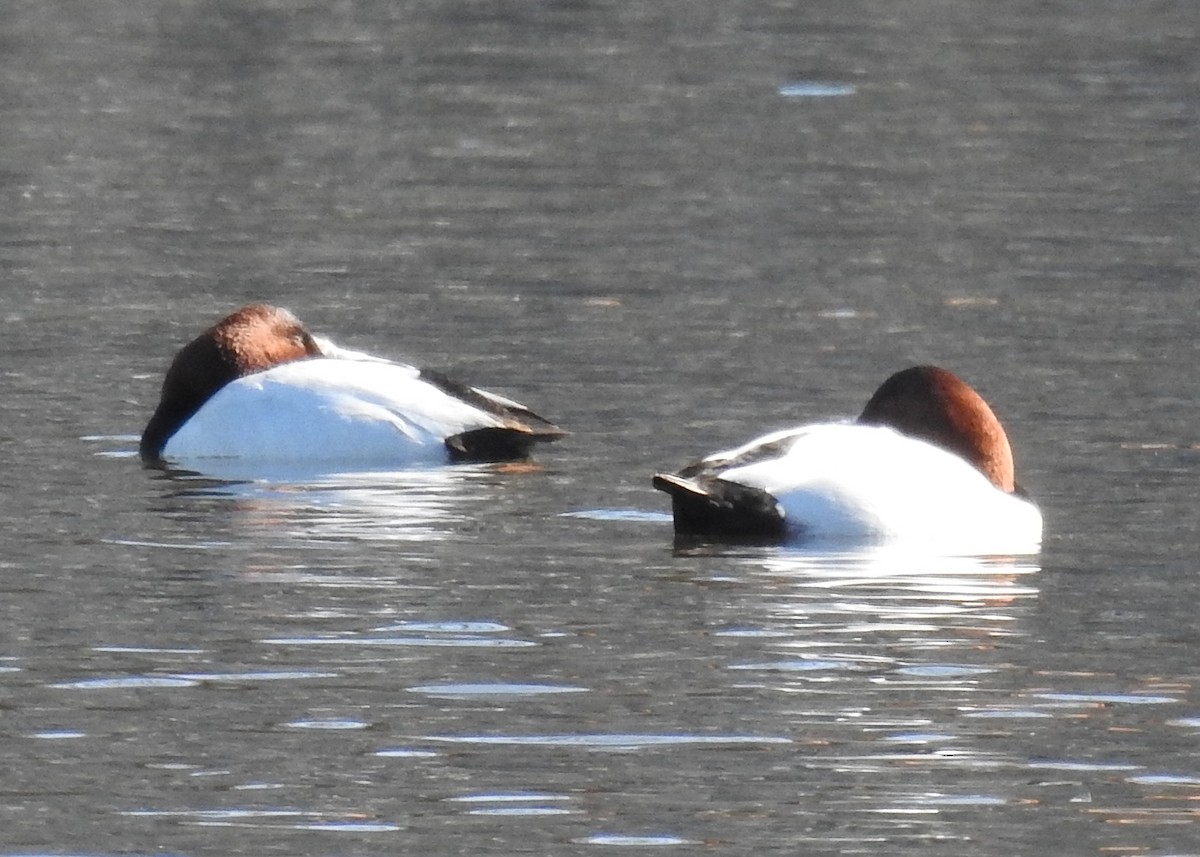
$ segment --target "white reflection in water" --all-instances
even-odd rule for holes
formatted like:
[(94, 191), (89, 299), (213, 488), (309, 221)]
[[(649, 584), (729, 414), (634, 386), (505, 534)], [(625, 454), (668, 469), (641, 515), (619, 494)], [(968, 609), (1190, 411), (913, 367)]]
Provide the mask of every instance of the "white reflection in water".
[(1126, 781), (1135, 784), (1152, 785), (1200, 786), (1200, 775), (1158, 774), (1145, 774), (1126, 778)]
[(255, 671), (220, 673), (176, 673), (175, 677), (203, 682), (224, 683), (232, 683), (270, 681), (288, 681), (306, 679), (335, 678), (339, 675), (335, 672), (306, 670), (278, 670), (276, 671)]
[(434, 647), (457, 648), (525, 648), (539, 645), (533, 642), (521, 640), (510, 640), (482, 637), (456, 636), (452, 637), (354, 637), (276, 638), (264, 639), (259, 642), (270, 645), (313, 646), (388, 647)]
[(1112, 693), (1037, 693), (1034, 697), (1053, 701), (1077, 703), (1084, 705), (1132, 704), (1139, 705), (1167, 704), (1180, 701), (1173, 697)]
[(561, 806), (546, 805), (571, 801), (569, 795), (544, 793), (498, 793), (496, 794), (476, 794), (447, 798), (448, 802), (461, 803), (471, 805), (466, 811), (468, 815), (502, 816), (538, 816), (574, 814), (579, 811)]
[(952, 603), (973, 602), (990, 598), (1008, 599), (1036, 594), (1037, 589), (1018, 584), (1018, 580), (1041, 570), (1035, 557), (995, 557), (949, 556), (885, 547), (842, 553), (779, 551), (759, 558), (758, 563), (769, 574), (790, 576), (798, 585), (817, 588), (857, 590), (862, 589), (894, 590), (893, 595), (920, 596)]
[(168, 648), (145, 646), (100, 645), (91, 647), (93, 651), (110, 653), (127, 654), (200, 655), (204, 654), (205, 650), (201, 648)]
[(576, 841), (581, 844), (608, 846), (643, 847), (686, 845), (695, 845), (700, 843), (687, 840), (676, 835), (669, 834), (647, 835), (636, 835), (605, 833), (599, 833)]
[(175, 818), (186, 824), (209, 827), (246, 827), (270, 829), (305, 830), (354, 833), (395, 831), (401, 829), (400, 825), (391, 822), (350, 818), (331, 818), (328, 813), (284, 808), (231, 808), (206, 810), (164, 810), (144, 809), (121, 812), (123, 816), (137, 818)]
[(414, 620), (400, 622), (374, 628), (378, 632), (435, 633), (458, 634), (469, 634), (500, 633), (511, 630), (510, 627), (496, 622), (484, 621), (457, 620), (441, 621), (418, 621)]
[(79, 689), (83, 690), (104, 689), (138, 689), (161, 688), (179, 688), (194, 687), (199, 683), (195, 680), (165, 676), (132, 675), (124, 676), (94, 678), (53, 684), (49, 687), (60, 689)]
[(788, 744), (793, 743), (789, 738), (776, 736), (698, 734), (578, 734), (522, 735), (455, 735), (427, 736), (422, 740), (461, 744), (531, 746), (597, 749), (635, 750), (653, 747), (759, 745)]
[(979, 675), (994, 671), (992, 668), (962, 665), (946, 664), (935, 664), (931, 665), (919, 665), (907, 667), (902, 667), (896, 670), (896, 674), (932, 677), (943, 677), (968, 676)]
[(1105, 762), (1058, 760), (1031, 760), (1025, 766), (1031, 769), (1046, 769), (1059, 771), (1086, 772), (1130, 771), (1142, 769), (1140, 765), (1124, 762)]
[(753, 636), (740, 627), (737, 637), (749, 646), (757, 639), (762, 657), (731, 662), (727, 668), (738, 672), (741, 686), (797, 691), (818, 687), (845, 695), (850, 707), (841, 709), (842, 715), (885, 706), (890, 694), (915, 691), (959, 695), (976, 692), (1012, 666), (992, 661), (1001, 640), (1023, 634), (1021, 619), (1038, 591), (1031, 583), (1039, 567), (1030, 559), (933, 556), (882, 547), (849, 553), (825, 553), (783, 550), (734, 557), (739, 581), (753, 586), (752, 596), (764, 623)]
[(313, 822), (292, 826), (296, 829), (316, 831), (353, 833), (388, 832), (402, 830), (401, 826), (395, 823), (381, 822), (347, 821), (331, 821), (327, 822)]
[(221, 673), (172, 673), (160, 675), (132, 675), (96, 677), (56, 683), (49, 686), (58, 689), (93, 690), (167, 688), (189, 688), (205, 683), (256, 683), (262, 681), (289, 681), (337, 677), (337, 673), (325, 671), (305, 670), (280, 670), (276, 671), (256, 671)]
[[(881, 548), (851, 553), (774, 552), (746, 559), (743, 564), (753, 580), (764, 583), (763, 595), (771, 620), (785, 621), (813, 643), (821, 636), (893, 635), (910, 643), (920, 640), (930, 649), (954, 644), (955, 639), (1005, 636), (1013, 633), (1021, 605), (1035, 597), (1038, 591), (1031, 583), (1039, 567), (1033, 558), (946, 557)], [(990, 669), (987, 665), (940, 661), (901, 665), (902, 674), (916, 678), (968, 677)]]
[[(856, 93), (857, 89), (853, 84), (840, 82), (804, 81), (795, 81), (779, 87), (778, 91), (780, 95), (789, 98), (831, 98), (848, 96)], [(841, 310), (823, 314), (827, 317), (854, 318), (858, 314), (852, 310)]]
[(73, 739), (86, 737), (86, 733), (75, 730), (58, 729), (60, 730), (47, 730), (31, 734), (30, 737), (38, 739), (49, 740)]
[(451, 802), (474, 803), (488, 803), (566, 801), (570, 800), (569, 795), (545, 793), (497, 793), (495, 794), (473, 794), (447, 798), (446, 800)]
[[(1022, 753), (997, 752), (979, 712), (1039, 709), (1021, 696), (1027, 671), (1010, 660), (1028, 634), (1027, 621), (1038, 593), (1036, 558), (940, 556), (881, 547), (844, 553), (785, 550), (761, 550), (732, 554), (720, 574), (744, 587), (749, 597), (746, 610), (758, 614), (760, 625), (737, 624), (737, 634), (725, 634), (738, 653), (725, 664), (737, 689), (795, 700), (790, 709), (796, 728), (812, 740), (840, 751), (813, 753), (804, 764), (842, 781), (922, 777), (935, 786), (952, 770), (968, 784), (981, 774), (1021, 768), (1027, 759)], [(909, 791), (898, 796), (887, 790), (866, 801), (865, 812), (936, 814), (939, 808), (1007, 803), (1009, 795), (974, 792), (916, 801)]]
[(993, 795), (977, 794), (951, 795), (939, 794), (926, 794), (910, 798), (913, 803), (919, 803), (932, 806), (944, 806), (948, 807), (961, 806), (997, 806), (1011, 802), (1007, 799)]
[(964, 710), (962, 716), (969, 718), (1006, 720), (1011, 719), (1015, 720), (1024, 719), (1037, 719), (1052, 718), (1053, 714), (1048, 711), (1042, 711), (1018, 708), (994, 708), (979, 710)]
[(369, 724), (363, 721), (354, 719), (318, 719), (314, 720), (298, 720), (287, 723), (287, 727), (299, 729), (336, 731), (366, 729)]
[(252, 477), (244, 478), (237, 462), (217, 462), (204, 474), (173, 471), (168, 474), (178, 498), (201, 500), (227, 500), (237, 514), (236, 523), (245, 529), (289, 530), (306, 541), (366, 540), (371, 541), (414, 541), (441, 538), (452, 525), (463, 518), (465, 506), (482, 497), (500, 472), (516, 474), (534, 471), (537, 466), (523, 462), (511, 465), (469, 465), (422, 469), (337, 472), (283, 463), (256, 469)]
[(560, 807), (545, 807), (537, 806), (523, 807), (503, 806), (501, 807), (480, 808), (468, 810), (467, 814), (483, 816), (534, 816), (567, 815), (576, 814), (578, 811)]
[(560, 517), (609, 522), (626, 522), (659, 524), (672, 522), (674, 517), (668, 512), (661, 512), (636, 509), (602, 509), (594, 509), (580, 510), (562, 513)]
[(587, 692), (588, 688), (575, 686), (564, 685), (507, 683), (471, 684), (456, 684), (428, 685), (408, 688), (410, 692), (419, 693), (434, 697), (451, 699), (458, 698), (499, 697), (516, 697)]
[(855, 669), (854, 663), (849, 660), (841, 660), (813, 659), (797, 659), (736, 664), (730, 666), (730, 670), (800, 672), (830, 670)]
[(440, 753), (436, 751), (412, 748), (390, 748), (377, 751), (373, 755), (386, 758), (406, 758), (425, 759), (439, 757)]

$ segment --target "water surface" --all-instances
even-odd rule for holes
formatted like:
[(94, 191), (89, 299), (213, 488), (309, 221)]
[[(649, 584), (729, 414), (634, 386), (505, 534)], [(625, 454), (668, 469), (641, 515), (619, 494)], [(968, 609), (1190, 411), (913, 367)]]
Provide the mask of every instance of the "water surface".
[[(0, 268), (2, 272), (0, 673), (5, 763), (0, 855), (527, 853), (895, 854), (1193, 853), (1200, 764), (1197, 680), (1197, 301), (1196, 17), (1189, 4), (656, 3), (13, 3), (0, 22)], [(856, 413), (876, 384), (897, 368), (928, 360), (974, 382), (1008, 425), (1020, 480), (1044, 508), (1048, 534), (1040, 556), (958, 559), (756, 548), (677, 549), (649, 474), (776, 427)], [(575, 432), (528, 467), (468, 467), (416, 472), (190, 476), (143, 469), (132, 453), (173, 350), (219, 316), (248, 300), (278, 301), (342, 344), (434, 366), (522, 400)]]

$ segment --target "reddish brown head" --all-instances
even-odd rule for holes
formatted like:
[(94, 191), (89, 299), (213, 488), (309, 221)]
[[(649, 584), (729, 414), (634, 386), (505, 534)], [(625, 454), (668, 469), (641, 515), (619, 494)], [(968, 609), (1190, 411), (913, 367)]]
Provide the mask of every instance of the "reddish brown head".
[(160, 402), (141, 437), (140, 454), (146, 460), (158, 459), (169, 437), (214, 394), (231, 380), (288, 362), (321, 354), (319, 347), (297, 318), (287, 310), (263, 304), (253, 304), (242, 308), (218, 322), (182, 348), (175, 357), (164, 378)]
[(1015, 487), (1012, 451), (1004, 429), (990, 407), (974, 389), (951, 372), (934, 366), (917, 366), (898, 372), (886, 380), (872, 396), (858, 419), (858, 423), (889, 426), (906, 435), (928, 441), (962, 457), (983, 473), (1001, 490), (1011, 493)]
[(193, 342), (211, 339), (216, 345), (223, 363), (236, 371), (236, 377), (264, 370), (283, 363), (320, 354), (318, 346), (299, 320), (288, 310), (264, 304), (252, 304), (238, 310), (211, 327)]

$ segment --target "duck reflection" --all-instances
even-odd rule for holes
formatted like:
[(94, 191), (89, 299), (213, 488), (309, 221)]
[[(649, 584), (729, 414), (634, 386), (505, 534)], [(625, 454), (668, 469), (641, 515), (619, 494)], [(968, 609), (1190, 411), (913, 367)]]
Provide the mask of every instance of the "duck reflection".
[[(969, 695), (971, 706), (1011, 706), (1011, 686), (996, 676), (1011, 671), (1029, 634), (1028, 621), (1039, 591), (1034, 583), (1039, 567), (1032, 557), (946, 557), (879, 548), (845, 553), (766, 550), (734, 554), (733, 580), (748, 585), (747, 598), (739, 605), (747, 622), (722, 628), (719, 634), (742, 638), (738, 659), (728, 665), (738, 685), (789, 692), (823, 689), (832, 720), (853, 711), (892, 711), (902, 700), (906, 714), (890, 724), (907, 730), (917, 722), (944, 722)], [(957, 701), (948, 711), (913, 704), (912, 691), (940, 695), (947, 693)]]
[(266, 469), (257, 465), (251, 479), (236, 461), (210, 463), (204, 475), (184, 470), (167, 470), (163, 476), (171, 483), (174, 498), (218, 503), (234, 510), (239, 530), (289, 530), (307, 541), (354, 540), (427, 540), (443, 538), (474, 509), (473, 499), (485, 500), (503, 474), (538, 469), (527, 461), (511, 465), (469, 465), (420, 469), (333, 472), (286, 462)]
[(942, 556), (884, 548), (842, 553), (775, 552), (762, 554), (743, 563), (743, 573), (771, 585), (765, 608), (774, 620), (802, 620), (806, 628), (845, 638), (868, 633), (893, 634), (911, 644), (925, 639), (930, 645), (945, 646), (954, 637), (1006, 636), (1011, 633), (1018, 606), (1037, 597), (1033, 575), (1041, 569), (1034, 556), (1008, 557)]

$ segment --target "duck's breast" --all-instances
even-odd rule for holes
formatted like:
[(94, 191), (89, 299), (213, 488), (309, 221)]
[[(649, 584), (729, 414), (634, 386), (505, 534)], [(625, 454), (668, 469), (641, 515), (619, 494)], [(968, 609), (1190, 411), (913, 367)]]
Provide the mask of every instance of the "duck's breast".
[(168, 440), (162, 455), (174, 461), (202, 458), (249, 458), (266, 460), (370, 462), (402, 464), (439, 463), (446, 460), (445, 438), (461, 432), (499, 424), (494, 417), (420, 379), (418, 369), (407, 365), (378, 361), (319, 358), (286, 364), (238, 379), (222, 388)]
[(1036, 507), (1024, 499), (1001, 491), (966, 461), (931, 444), (899, 434), (889, 428), (851, 424), (822, 424), (795, 431), (787, 449), (777, 456), (722, 471), (721, 479), (761, 488), (778, 498), (793, 537), (812, 542), (852, 540), (908, 542), (946, 551), (970, 553), (992, 552), (1025, 553), (1038, 550), (1043, 523)]

